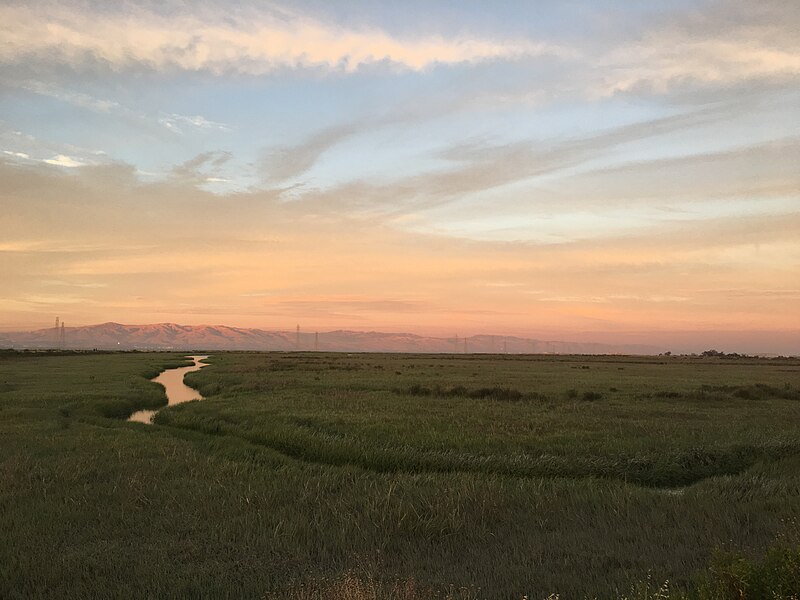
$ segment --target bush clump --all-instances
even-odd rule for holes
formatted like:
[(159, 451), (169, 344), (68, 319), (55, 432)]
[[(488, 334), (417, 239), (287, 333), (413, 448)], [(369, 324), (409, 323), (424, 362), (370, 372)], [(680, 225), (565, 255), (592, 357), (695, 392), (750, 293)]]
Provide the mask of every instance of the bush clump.
[(487, 399), (501, 401), (522, 401), (528, 399), (545, 399), (543, 395), (536, 393), (526, 394), (514, 388), (500, 386), (486, 387), (470, 389), (462, 385), (449, 387), (435, 386), (429, 387), (418, 384), (414, 384), (400, 392), (406, 395), (432, 397), (457, 397), (477, 399)]
[(800, 400), (800, 388), (794, 388), (791, 384), (787, 383), (781, 386), (758, 383), (749, 385), (701, 385), (695, 395), (701, 399), (710, 399), (724, 397), (741, 399), (746, 400), (758, 400), (777, 399)]
[(703, 600), (755, 600), (763, 598), (778, 598), (797, 599), (800, 588), (800, 544), (780, 540), (769, 548), (764, 558), (754, 560), (747, 558), (737, 552), (715, 552), (708, 570), (700, 576), (697, 597)]

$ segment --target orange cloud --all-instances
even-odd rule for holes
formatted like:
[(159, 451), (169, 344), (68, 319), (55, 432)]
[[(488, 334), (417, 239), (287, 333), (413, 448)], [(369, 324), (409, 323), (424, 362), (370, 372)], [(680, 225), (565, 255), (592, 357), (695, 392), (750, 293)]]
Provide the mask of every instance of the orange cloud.
[[(595, 331), (741, 330), (751, 328), (779, 331), (799, 329), (800, 214), (706, 220), (660, 225), (596, 239), (555, 244), (483, 242), (406, 232), (375, 217), (365, 218), (341, 212), (338, 205), (283, 201), (266, 191), (218, 197), (183, 181), (151, 185), (132, 182), (122, 170), (81, 167), (59, 175), (46, 167), (22, 167), (0, 162), (0, 173), (5, 183), (0, 200), (13, 223), (0, 250), (4, 294), (0, 301), (0, 324), (46, 322), (56, 313), (76, 324), (111, 320), (133, 322), (184, 321), (286, 328), (299, 321), (306, 328), (346, 328), (400, 330), (441, 334), (560, 332), (563, 336)], [(55, 219), (42, 218), (55, 209), (44, 189), (59, 190)]]

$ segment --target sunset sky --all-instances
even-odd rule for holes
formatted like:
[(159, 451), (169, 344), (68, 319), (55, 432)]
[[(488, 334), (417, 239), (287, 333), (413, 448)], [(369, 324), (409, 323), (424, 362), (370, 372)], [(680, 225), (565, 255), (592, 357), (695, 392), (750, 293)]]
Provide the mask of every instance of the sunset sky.
[(0, 327), (18, 329), (49, 326), (57, 314), (70, 326), (102, 322), (220, 324), (278, 329), (370, 329), (439, 335), (493, 333), (588, 341), (673, 343), (689, 349), (727, 340), (729, 350), (800, 351), (800, 3), (793, 0), (485, 2), (459, 0), (230, 2), (26, 2), (0, 4)]

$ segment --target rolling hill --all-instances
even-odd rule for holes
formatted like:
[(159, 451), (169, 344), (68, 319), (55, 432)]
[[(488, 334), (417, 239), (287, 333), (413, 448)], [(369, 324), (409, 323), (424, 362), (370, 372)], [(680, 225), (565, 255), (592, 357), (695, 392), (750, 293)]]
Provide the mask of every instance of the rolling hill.
[[(509, 336), (478, 335), (466, 338), (466, 349), (464, 339), (423, 336), (407, 333), (364, 332), (341, 330), (316, 333), (301, 333), (299, 345), (294, 331), (272, 331), (216, 325), (181, 325), (170, 323), (143, 325), (126, 325), (110, 322), (103, 324), (66, 328), (64, 348), (70, 349), (171, 350), (249, 350), (272, 351), (312, 350), (344, 352), (495, 353), (614, 354), (657, 354), (662, 349), (641, 345), (620, 345), (542, 340)], [(42, 349), (59, 347), (54, 329), (49, 328), (26, 332), (7, 332), (0, 336), (0, 347), (24, 349)]]

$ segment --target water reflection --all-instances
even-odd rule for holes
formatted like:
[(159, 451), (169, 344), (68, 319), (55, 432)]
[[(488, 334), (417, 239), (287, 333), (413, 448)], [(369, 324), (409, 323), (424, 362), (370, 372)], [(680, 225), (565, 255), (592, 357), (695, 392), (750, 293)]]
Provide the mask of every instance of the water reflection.
[[(203, 398), (198, 391), (184, 384), (184, 376), (190, 372), (197, 371), (209, 364), (201, 362), (209, 356), (189, 356), (195, 363), (190, 366), (166, 370), (151, 380), (164, 386), (169, 406), (195, 400), (199, 400)], [(128, 420), (142, 423), (151, 424), (154, 416), (159, 410), (141, 410), (132, 414)]]

